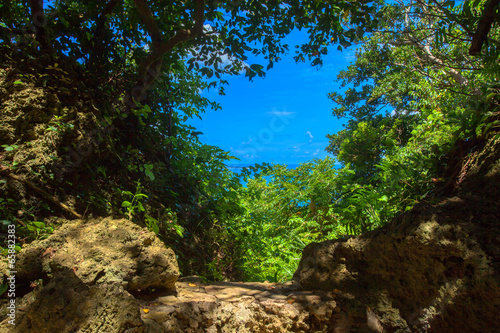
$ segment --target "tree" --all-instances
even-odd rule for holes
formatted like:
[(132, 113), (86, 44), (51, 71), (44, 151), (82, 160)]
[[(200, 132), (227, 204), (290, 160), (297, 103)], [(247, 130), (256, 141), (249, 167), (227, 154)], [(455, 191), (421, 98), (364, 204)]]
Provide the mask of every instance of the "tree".
[[(72, 163), (73, 143), (57, 148), (58, 154), (47, 160), (44, 170), (57, 170), (57, 180), (50, 179), (50, 172), (38, 172), (46, 178), (39, 180), (55, 192), (78, 196), (86, 210), (102, 213), (122, 211), (130, 206), (121, 207), (131, 194), (146, 200), (142, 208), (128, 215), (140, 222), (148, 216), (151, 225), (171, 218), (170, 211), (175, 213), (187, 236), (169, 243), (179, 244), (186, 256), (183, 269), (196, 273), (206, 269), (205, 264), (220, 251), (214, 239), (228, 237), (225, 227), (216, 228), (222, 220), (237, 213), (240, 207), (233, 201), (237, 178), (223, 165), (231, 156), (216, 147), (202, 144), (195, 129), (184, 124), (189, 117), (200, 116), (206, 109), (217, 109), (218, 105), (198, 93), (204, 89), (217, 88), (222, 92), (227, 76), (244, 74), (250, 79), (260, 77), (287, 53), (293, 50), (281, 40), (294, 29), (306, 29), (310, 38), (308, 42), (296, 47), (296, 59), (320, 66), (322, 57), (330, 46), (336, 44), (347, 46), (362, 35), (363, 28), (371, 25), (377, 1), (260, 1), (169, 1), (163, 0), (53, 1), (33, 0), (28, 2), (16, 0), (0, 4), (0, 48), (8, 51), (11, 63), (19, 65), (21, 60), (36, 63), (33, 83), (40, 87), (58, 85), (52, 78), (54, 73), (68, 82), (81, 84), (73, 89), (86, 95), (95, 107), (81, 108), (88, 118), (96, 119), (98, 138), (89, 146), (93, 153), (77, 154), (77, 164)], [(88, 185), (80, 181), (69, 189), (65, 187), (66, 180), (79, 175), (88, 176)], [(152, 228), (169, 237), (169, 223)], [(264, 64), (248, 63), (250, 54), (260, 56)], [(98, 191), (91, 184), (104, 180)], [(88, 133), (77, 132), (80, 137), (89, 137)], [(198, 262), (196, 269), (186, 261)], [(20, 149), (30, 142), (19, 142)], [(75, 100), (76, 95), (68, 95), (68, 99)]]
[[(243, 71), (251, 79), (256, 76), (264, 76), (264, 66), (259, 64), (246, 64), (249, 54), (260, 55), (267, 60), (267, 70), (289, 50), (289, 46), (282, 43), (282, 39), (294, 29), (307, 29), (310, 38), (308, 42), (297, 47), (295, 59), (299, 61), (310, 60), (313, 65), (321, 65), (321, 56), (327, 52), (327, 46), (333, 44), (348, 46), (372, 25), (372, 16), (378, 2), (370, 1), (351, 2), (347, 1), (323, 2), (311, 1), (269, 1), (264, 4), (257, 1), (235, 1), (225, 2), (198, 0), (190, 2), (133, 0), (85, 1), (54, 1), (46, 4), (41, 0), (31, 0), (28, 5), (21, 1), (14, 1), (1, 5), (0, 12), (2, 18), (0, 41), (20, 49), (27, 45), (41, 54), (67, 57), (79, 63), (91, 85), (99, 87), (101, 93), (100, 104), (109, 103), (109, 95), (117, 96), (121, 102), (115, 103), (114, 125), (121, 131), (123, 144), (140, 145), (143, 140), (140, 125), (145, 119), (144, 115), (138, 115), (139, 104), (152, 104), (147, 94), (158, 94), (152, 99), (173, 102), (173, 98), (155, 88), (155, 84), (161, 84), (161, 76), (173, 75), (187, 63), (186, 73), (192, 71), (210, 81), (207, 86), (199, 86), (201, 81), (197, 79), (189, 84), (183, 79), (185, 88), (194, 90), (219, 86), (220, 90), (226, 82), (223, 76), (227, 74), (237, 75)], [(189, 99), (180, 103), (190, 104)], [(165, 82), (174, 82), (171, 77)], [(116, 110), (117, 105), (121, 106), (121, 110)], [(150, 105), (154, 112), (159, 111)]]
[(356, 61), (337, 76), (346, 90), (328, 95), (336, 104), (332, 114), (336, 117), (349, 119), (343, 131), (329, 135), (330, 143), (327, 149), (344, 165), (341, 174), (345, 179), (338, 178), (336, 183), (344, 189), (344, 195), (334, 210), (340, 214), (342, 223), (351, 227), (352, 232), (364, 231), (385, 223), (398, 213), (408, 209), (434, 191), (436, 185), (441, 186), (451, 180), (441, 178), (450, 163), (447, 157), (455, 143), (460, 140), (474, 142), (483, 135), (492, 103), (484, 101), (495, 95), (496, 88), (492, 83), (498, 80), (497, 66), (492, 60), (498, 56), (496, 39), (499, 29), (493, 28), (489, 31), (487, 48), (478, 56), (470, 57), (471, 38), (477, 24), (479, 31), (489, 5), (467, 2), (456, 6), (453, 1), (399, 1), (386, 5), (378, 14), (379, 23), (372, 33), (366, 36), (356, 50)]
[[(364, 174), (371, 175), (382, 157), (390, 154), (393, 150), (406, 145), (411, 136), (412, 128), (426, 117), (431, 110), (459, 110), (468, 107), (486, 87), (487, 82), (497, 76), (490, 72), (490, 78), (485, 79), (486, 70), (483, 59), (470, 57), (465, 50), (469, 47), (468, 33), (458, 22), (449, 21), (450, 11), (438, 2), (426, 3), (422, 2), (408, 3), (402, 1), (385, 7), (380, 16), (380, 23), (374, 33), (367, 37), (357, 52), (356, 62), (345, 71), (341, 72), (338, 79), (343, 81), (343, 86), (350, 86), (345, 93), (331, 93), (329, 97), (340, 106), (334, 108), (334, 116), (349, 119), (346, 129), (337, 134), (331, 135), (328, 150), (338, 156), (339, 160), (345, 164), (349, 163)], [(453, 8), (455, 13), (460, 13), (460, 8)], [(371, 134), (366, 131), (371, 128)]]
[(243, 209), (241, 213), (228, 220), (227, 224), (236, 239), (241, 241), (239, 266), (244, 273), (246, 279), (257, 280), (284, 281), (291, 278), (298, 264), (298, 259), (304, 247), (308, 243), (339, 237), (343, 231), (338, 221), (338, 216), (331, 211), (331, 206), (339, 197), (339, 193), (335, 193), (337, 172), (334, 166), (335, 160), (330, 157), (323, 160), (315, 160), (302, 164), (293, 170), (284, 165), (257, 165), (244, 170), (243, 174), (246, 181), (246, 187), (242, 187), (237, 190), (238, 200)]
[[(80, 62), (102, 80), (121, 74), (124, 65), (131, 68), (126, 70), (135, 74), (136, 80), (130, 84), (144, 88), (134, 98), (141, 103), (141, 94), (151, 86), (162, 72), (162, 64), (165, 56), (170, 53), (191, 53), (191, 64), (198, 69), (202, 68), (205, 76), (219, 76), (225, 73), (238, 73), (244, 65), (247, 76), (263, 75), (262, 66), (248, 66), (242, 63), (247, 59), (246, 52), (263, 55), (267, 58), (269, 67), (289, 48), (281, 43), (281, 39), (294, 29), (308, 29), (310, 41), (300, 47), (297, 57), (302, 59), (316, 57), (320, 58), (325, 46), (333, 42), (347, 45), (355, 37), (345, 33), (344, 26), (363, 26), (369, 24), (374, 3), (369, 1), (354, 3), (343, 1), (334, 3), (309, 1), (269, 1), (264, 4), (254, 1), (221, 2), (200, 0), (188, 2), (174, 2), (137, 0), (129, 1), (111, 0), (107, 2), (93, 1), (55, 1), (44, 7), (43, 0), (32, 0), (29, 6), (19, 0), (2, 5), (2, 39), (6, 44), (23, 37), (28, 40), (33, 32), (38, 48), (44, 52), (53, 51), (67, 54)], [(221, 55), (225, 55), (234, 62), (222, 65)], [(30, 11), (32, 19), (28, 21), (24, 19)]]

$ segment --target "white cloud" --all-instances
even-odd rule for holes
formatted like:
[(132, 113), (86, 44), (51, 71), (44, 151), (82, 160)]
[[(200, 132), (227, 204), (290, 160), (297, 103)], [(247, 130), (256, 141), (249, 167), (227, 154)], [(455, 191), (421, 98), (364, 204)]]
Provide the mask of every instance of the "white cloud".
[(274, 110), (267, 113), (273, 115), (278, 116), (289, 116), (296, 113), (297, 112), (283, 111), (274, 111)]
[(220, 55), (219, 55), (221, 62), (220, 67), (225, 68), (226, 66), (233, 65), (240, 65), (242, 68), (240, 72), (240, 74), (246, 73), (245, 72), (245, 68), (250, 66), (250, 65), (243, 61), (233, 58), (229, 57), (229, 55), (227, 54), (222, 54)]
[[(227, 54), (223, 53), (223, 50), (214, 50), (208, 56), (210, 59), (213, 55), (220, 59), (219, 68), (223, 69), (227, 66), (238, 66), (241, 68), (240, 73), (241, 74), (245, 73), (245, 68), (250, 66), (247, 63), (234, 57), (231, 57)], [(212, 34), (219, 35), (210, 24), (203, 24), (204, 33), (208, 33)], [(200, 52), (200, 48), (193, 48), (189, 50), (194, 58)], [(203, 67), (204, 63), (200, 62), (200, 67)]]
[(361, 46), (355, 46), (345, 49), (342, 50), (342, 57), (344, 60), (349, 62), (352, 63), (356, 60), (357, 56), (357, 52), (361, 50)]
[(250, 137), (248, 141), (245, 141), (241, 142), (241, 145), (248, 145), (249, 144), (254, 140), (251, 138)]
[(418, 111), (402, 109), (402, 110), (393, 109), (390, 113), (390, 116), (393, 117), (394, 117), (398, 115), (413, 115), (418, 114)]
[(310, 138), (309, 142), (312, 142), (313, 138), (314, 138), (310, 131), (307, 131), (306, 133), (309, 137)]

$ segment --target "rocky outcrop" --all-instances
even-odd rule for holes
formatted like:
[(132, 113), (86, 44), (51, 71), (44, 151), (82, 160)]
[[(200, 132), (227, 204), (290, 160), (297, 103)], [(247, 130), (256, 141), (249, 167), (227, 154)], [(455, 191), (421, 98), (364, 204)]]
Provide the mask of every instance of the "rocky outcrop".
[(179, 274), (174, 254), (154, 234), (127, 221), (108, 218), (100, 220), (68, 222), (47, 239), (34, 242), (20, 252), (16, 264), (19, 287), (28, 286), (35, 289), (17, 300), (16, 324), (14, 328), (7, 322), (4, 303), (0, 309), (0, 332), (31, 333), (68, 332), (127, 332), (132, 333), (193, 332), (303, 332), (364, 333), (373, 332), (486, 333), (500, 332), (500, 175), (500, 142), (490, 141), (488, 146), (465, 164), (469, 170), (459, 173), (461, 190), (420, 204), (387, 226), (356, 237), (311, 244), (305, 248), (293, 282), (284, 284), (227, 282), (204, 284), (197, 278), (185, 278), (176, 283)]
[(140, 227), (125, 219), (106, 218), (106, 219), (86, 222), (82, 220), (66, 223), (47, 239), (33, 242), (19, 253), (16, 264), (18, 278), (20, 282), (49, 278), (62, 270), (71, 269), (81, 281), (87, 285), (110, 283), (116, 283), (122, 286), (125, 290), (132, 291), (143, 290), (150, 287), (157, 288), (173, 289), (179, 274), (174, 252), (163, 244), (154, 233)]
[(390, 332), (500, 332), (500, 186), (500, 143), (491, 139), (483, 149), (463, 163), (466, 169), (457, 174), (459, 189), (452, 195), (421, 204), (383, 228), (355, 237), (310, 244), (304, 249), (302, 258), (294, 277), (302, 289), (341, 290), (352, 295), (351, 300), (340, 305), (351, 318), (353, 331), (357, 331), (356, 322), (364, 323), (368, 318), (367, 307), (378, 316), (384, 329)]
[(18, 305), (14, 327), (5, 321), (0, 324), (0, 332), (24, 333), (83, 332), (96, 332), (117, 333), (122, 332), (137, 333), (146, 331), (140, 315), (138, 301), (120, 285), (115, 283), (110, 284), (106, 283), (90, 286), (81, 281), (72, 270), (65, 269), (57, 272), (54, 277), (46, 286), (25, 296)]
[(5, 312), (6, 306), (2, 305), (0, 313), (0, 332), (38, 333), (65, 332), (144, 332), (146, 327), (140, 316), (139, 302), (131, 295), (148, 289), (174, 290), (179, 273), (174, 253), (159, 240), (154, 233), (146, 230), (125, 219), (106, 218), (100, 220), (67, 222), (46, 239), (33, 242), (18, 254), (16, 265), (16, 294), (20, 294), (28, 288), (35, 288), (16, 301), (16, 310), (15, 327), (8, 323)]
[[(104, 284), (89, 286), (81, 282), (72, 270), (64, 270), (57, 273), (48, 285), (25, 296), (21, 301), (15, 327), (9, 327), (4, 321), (0, 326), (0, 333), (13, 332), (17, 333), (86, 332), (168, 333), (239, 332), (279, 333), (294, 332), (325, 332), (345, 333), (352, 332), (352, 319), (339, 304), (347, 302), (350, 296), (340, 291), (327, 292), (319, 290), (313, 291), (298, 290), (296, 284), (292, 282), (281, 284), (264, 282), (264, 283), (223, 282), (208, 284), (201, 283), (199, 279), (186, 279), (176, 283), (176, 291), (154, 291), (132, 295), (116, 284)], [(379, 318), (371, 312), (371, 319), (358, 327), (367, 331), (381, 332)]]

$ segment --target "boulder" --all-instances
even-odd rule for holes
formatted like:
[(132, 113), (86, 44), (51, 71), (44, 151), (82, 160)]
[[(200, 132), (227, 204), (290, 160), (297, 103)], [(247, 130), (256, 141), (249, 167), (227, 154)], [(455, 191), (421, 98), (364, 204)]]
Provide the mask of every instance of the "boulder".
[(65, 224), (46, 239), (34, 242), (20, 252), (17, 259), (17, 278), (21, 281), (30, 281), (49, 278), (59, 271), (69, 269), (86, 285), (110, 283), (116, 283), (129, 291), (140, 291), (150, 287), (155, 288), (174, 289), (176, 281), (179, 275), (178, 267), (174, 252), (163, 244), (154, 233), (144, 229), (125, 219), (106, 218), (101, 220), (87, 221), (79, 220)]
[[(15, 326), (10, 324), (4, 303), (0, 312), (0, 332), (38, 333), (65, 332), (105, 333), (123, 332), (134, 333), (147, 332), (150, 326), (141, 319), (139, 302), (131, 294), (152, 290), (174, 290), (179, 273), (174, 252), (163, 244), (154, 233), (146, 230), (125, 219), (106, 218), (98, 220), (86, 221), (80, 220), (67, 222), (46, 239), (33, 242), (21, 250), (17, 257), (16, 268), (16, 297)], [(1, 270), (5, 282), (6, 266), (2, 265)]]
[(302, 289), (340, 290), (352, 296), (341, 304), (353, 323), (352, 329), (356, 330), (358, 321), (364, 325), (370, 321), (370, 314), (375, 314), (380, 320), (381, 327), (390, 332), (500, 332), (500, 186), (500, 140), (490, 140), (483, 149), (474, 155), (464, 165), (468, 168), (458, 173), (455, 190), (418, 205), (386, 226), (359, 236), (310, 244), (304, 249), (302, 258), (294, 277)]
[(26, 295), (18, 304), (14, 326), (5, 321), (0, 324), (0, 332), (31, 333), (74, 332), (96, 332), (117, 333), (121, 332), (136, 333), (145, 332), (145, 327), (140, 315), (139, 305), (136, 299), (118, 284), (102, 284), (90, 286), (82, 282), (80, 278), (70, 269), (63, 269), (58, 271), (47, 285)]

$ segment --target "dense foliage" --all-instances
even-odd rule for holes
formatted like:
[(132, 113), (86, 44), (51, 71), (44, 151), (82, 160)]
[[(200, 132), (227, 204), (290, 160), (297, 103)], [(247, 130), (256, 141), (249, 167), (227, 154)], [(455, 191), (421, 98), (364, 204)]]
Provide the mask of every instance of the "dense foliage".
[(246, 211), (234, 224), (246, 235), (244, 263), (243, 267), (250, 278), (271, 279), (290, 278), (305, 243), (358, 234), (386, 224), (398, 215), (424, 200), (430, 200), (438, 194), (460, 184), (460, 179), (455, 173), (466, 165), (468, 150), (477, 145), (490, 134), (491, 129), (499, 126), (497, 105), (499, 71), (497, 59), (498, 51), (498, 29), (491, 29), (489, 47), (479, 56), (469, 56), (471, 32), (484, 4), (466, 2), (458, 5), (453, 2), (412, 2), (398, 1), (387, 5), (379, 11), (377, 27), (357, 44), (355, 61), (337, 76), (345, 90), (328, 95), (335, 104), (333, 116), (348, 120), (343, 130), (329, 136), (330, 144), (327, 149), (340, 163), (341, 167), (335, 171), (334, 161), (329, 159), (304, 164), (292, 171), (283, 166), (261, 166), (258, 175), (248, 180), (246, 188), (240, 190)]
[[(46, 112), (40, 125), (56, 152), (41, 156), (42, 163), (27, 163), (22, 151), (37, 145), (31, 134), (2, 136), (2, 175), (21, 175), (69, 203), (82, 213), (99, 215), (120, 214), (145, 225), (160, 235), (177, 252), (183, 274), (202, 274), (208, 278), (285, 279), (291, 277), (303, 246), (309, 242), (360, 233), (384, 224), (419, 201), (439, 185), (446, 185), (450, 150), (459, 141), (482, 139), (494, 125), (490, 120), (496, 108), (498, 69), (498, 30), (487, 11), (498, 11), (495, 2), (409, 1), (300, 1), (166, 1), (162, 0), (56, 1), (12, 1), (0, 4), (0, 47), (5, 71), (10, 73), (8, 87), (51, 90), (62, 102), (76, 107), (83, 116), (69, 116), (63, 111)], [(357, 47), (356, 61), (338, 75), (346, 91), (329, 94), (335, 104), (334, 116), (348, 119), (345, 129), (330, 136), (328, 151), (337, 157), (307, 162), (293, 171), (282, 165), (264, 165), (252, 167), (239, 176), (229, 171), (225, 163), (234, 157), (216, 147), (199, 142), (197, 130), (185, 124), (188, 119), (220, 107), (200, 93), (206, 89), (217, 89), (223, 94), (228, 75), (262, 76), (291, 49), (281, 40), (295, 29), (308, 31), (309, 42), (295, 46), (294, 58), (320, 67), (329, 47)], [(38, 220), (57, 213), (55, 206), (38, 204), (30, 206), (29, 200), (18, 200), (2, 179), (0, 217), (4, 226), (16, 220), (23, 222), (27, 241), (47, 235), (53, 226)], [(248, 64), (249, 54), (261, 56), (265, 64)]]
[[(371, 1), (356, 2), (278, 1), (166, 1), (162, 0), (54, 1), (33, 0), (29, 1), (11, 1), (0, 4), (0, 41), (3, 69), (9, 72), (8, 89), (44, 89), (54, 95), (51, 99), (61, 101), (78, 109), (80, 115), (68, 114), (66, 109), (48, 111), (38, 126), (52, 130), (50, 138), (35, 140), (28, 135), (4, 135), (2, 145), (15, 150), (5, 151), (3, 166), (5, 174), (21, 175), (35, 182), (37, 186), (67, 202), (76, 200), (74, 216), (89, 215), (121, 214), (147, 225), (162, 236), (178, 252), (182, 273), (215, 274), (235, 274), (215, 264), (207, 267), (215, 258), (224, 258), (226, 252), (236, 253), (224, 222), (242, 210), (235, 200), (239, 181), (223, 164), (231, 157), (219, 148), (200, 143), (197, 130), (185, 124), (187, 119), (219, 106), (203, 97), (202, 90), (217, 88), (222, 93), (228, 75), (265, 76), (264, 68), (270, 69), (290, 48), (281, 40), (294, 29), (306, 29), (310, 38), (306, 44), (296, 46), (296, 59), (319, 65), (328, 45), (350, 45), (371, 23), (377, 4)], [(22, 215), (26, 222), (57, 214), (52, 206), (30, 205), (26, 199), (2, 207), (2, 220), (7, 224), (17, 219), (20, 211), (31, 213)], [(35, 163), (26, 163), (22, 153), (30, 147), (38, 147), (37, 153), (44, 151)], [(265, 64), (247, 63), (249, 54), (260, 55)], [(4, 185), (3, 192), (8, 197), (18, 196)], [(47, 152), (43, 144), (55, 146), (56, 152)], [(91, 119), (83, 125), (82, 118)]]

